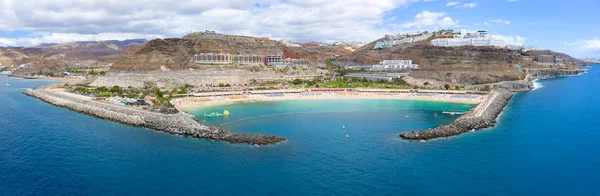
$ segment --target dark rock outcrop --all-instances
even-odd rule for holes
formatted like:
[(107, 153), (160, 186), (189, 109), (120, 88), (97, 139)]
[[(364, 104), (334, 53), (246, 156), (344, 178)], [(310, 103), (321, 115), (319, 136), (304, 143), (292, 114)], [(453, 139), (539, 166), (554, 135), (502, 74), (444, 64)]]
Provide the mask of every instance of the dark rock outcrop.
[(506, 81), (498, 83), (493, 86), (494, 89), (505, 89), (514, 92), (520, 92), (531, 91), (534, 87), (533, 82), (529, 80), (525, 79), (527, 80), (510, 81)]
[(588, 71), (589, 70), (581, 69), (529, 69), (527, 70), (528, 78), (532, 80), (537, 79), (542, 79), (560, 77), (571, 76), (580, 74)]
[(43, 89), (28, 89), (24, 94), (37, 98), (48, 103), (82, 113), (128, 125), (145, 127), (172, 134), (202, 139), (206, 139), (218, 141), (224, 141), (236, 144), (269, 145), (279, 143), (285, 141), (285, 138), (274, 136), (259, 134), (254, 135), (246, 134), (238, 134), (225, 131), (219, 128), (207, 126), (200, 124), (195, 117), (184, 113), (172, 115), (163, 114), (129, 108), (90, 100), (86, 100), (74, 97), (64, 93), (56, 92), (41, 88)]
[(542, 79), (560, 77), (572, 76), (580, 74), (589, 71), (584, 69), (528, 69), (526, 78), (524, 80), (510, 81), (505, 81), (495, 84), (494, 84), (493, 88), (498, 89), (505, 89), (514, 92), (519, 92), (530, 91), (534, 89), (533, 81), (537, 79)]

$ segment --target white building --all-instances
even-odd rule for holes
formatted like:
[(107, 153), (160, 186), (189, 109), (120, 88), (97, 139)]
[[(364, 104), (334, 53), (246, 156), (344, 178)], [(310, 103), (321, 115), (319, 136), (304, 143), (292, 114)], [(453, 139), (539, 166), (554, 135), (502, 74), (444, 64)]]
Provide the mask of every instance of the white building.
[(359, 70), (363, 69), (366, 70), (372, 71), (389, 70), (393, 70), (414, 69), (418, 69), (420, 65), (416, 64), (412, 64), (412, 60), (384, 60), (379, 62), (381, 63), (377, 65), (367, 65), (353, 66), (349, 66), (348, 69)]
[(474, 32), (470, 32), (463, 29), (459, 32), (453, 32), (451, 36), (447, 36), (448, 38), (438, 38), (431, 41), (432, 46), (445, 46), (449, 47), (462, 46), (497, 46), (502, 47), (506, 46), (503, 40), (494, 38), (494, 36), (489, 35), (488, 30), (478, 30)]
[(379, 62), (381, 63), (379, 65), (375, 65), (374, 64), (373, 69), (378, 70), (391, 70), (410, 69), (417, 69), (420, 67), (416, 64), (412, 64), (412, 60), (384, 60)]
[(425, 40), (432, 36), (432, 34), (430, 33), (426, 33), (416, 32), (418, 33), (406, 34), (386, 35), (383, 40), (377, 42), (375, 46), (374, 45), (374, 49), (379, 49), (390, 48), (397, 45), (401, 45), (408, 44)]

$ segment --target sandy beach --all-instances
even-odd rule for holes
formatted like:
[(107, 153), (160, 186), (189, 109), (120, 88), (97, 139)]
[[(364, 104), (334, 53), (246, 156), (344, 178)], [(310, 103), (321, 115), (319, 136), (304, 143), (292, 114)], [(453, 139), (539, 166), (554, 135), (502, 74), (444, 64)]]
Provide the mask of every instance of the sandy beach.
[(484, 100), (487, 95), (462, 94), (460, 95), (445, 94), (425, 93), (366, 93), (344, 92), (336, 92), (320, 93), (310, 92), (312, 93), (289, 94), (285, 93), (261, 95), (241, 95), (225, 96), (203, 97), (189, 97), (179, 98), (172, 100), (172, 103), (183, 110), (189, 110), (208, 107), (246, 103), (269, 101), (304, 100), (317, 100), (340, 99), (384, 99), (405, 100), (428, 101), (471, 104), (477, 104)]

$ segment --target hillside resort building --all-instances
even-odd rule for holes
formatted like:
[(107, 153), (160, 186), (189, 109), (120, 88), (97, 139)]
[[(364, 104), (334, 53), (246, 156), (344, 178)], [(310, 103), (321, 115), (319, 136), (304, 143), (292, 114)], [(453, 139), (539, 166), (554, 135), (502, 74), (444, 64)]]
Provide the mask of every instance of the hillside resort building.
[(194, 59), (195, 63), (202, 64), (225, 64), (236, 63), (252, 65), (256, 65), (260, 64), (276, 66), (304, 66), (309, 65), (310, 61), (303, 59), (291, 59), (289, 58), (285, 59), (283, 55), (241, 55), (222, 53), (202, 53), (194, 55)]
[(366, 65), (352, 66), (348, 66), (348, 69), (357, 70), (374, 71), (395, 70), (417, 69), (419, 69), (419, 65), (418, 64), (414, 64), (413, 65), (412, 60), (383, 60), (379, 62), (381, 63), (380, 64), (374, 65)]
[(457, 46), (497, 46), (502, 47), (506, 46), (503, 40), (498, 39), (489, 34), (487, 30), (479, 30), (472, 32), (462, 29), (464, 30), (458, 31), (443, 31), (439, 33), (436, 38), (431, 41), (431, 45), (436, 46), (446, 46), (450, 47)]
[(376, 43), (373, 49), (381, 49), (390, 48), (399, 45), (403, 45), (421, 41), (425, 40), (431, 37), (432, 35), (431, 33), (427, 32), (418, 32), (414, 33), (402, 34), (391, 35), (387, 35), (381, 40), (377, 42)]

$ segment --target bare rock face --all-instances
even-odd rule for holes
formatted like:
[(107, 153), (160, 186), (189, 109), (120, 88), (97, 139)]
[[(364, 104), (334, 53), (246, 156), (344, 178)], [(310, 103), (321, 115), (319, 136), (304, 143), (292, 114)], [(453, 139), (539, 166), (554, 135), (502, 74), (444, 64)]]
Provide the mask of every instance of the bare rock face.
[(587, 72), (587, 70), (581, 69), (527, 69), (527, 76), (524, 80), (508, 81), (504, 81), (494, 85), (494, 88), (499, 89), (505, 89), (514, 92), (520, 92), (529, 91), (534, 89), (533, 80), (540, 79), (560, 77), (572, 76)]
[(577, 75), (583, 73), (587, 72), (587, 70), (583, 69), (530, 69), (528, 70), (527, 71), (528, 75), (531, 80), (536, 79), (541, 79), (550, 78), (561, 77)]
[(182, 113), (171, 115), (162, 114), (145, 111), (104, 103), (89, 100), (85, 100), (72, 97), (42, 89), (30, 89), (23, 93), (51, 104), (100, 118), (122, 123), (128, 125), (144, 127), (167, 133), (189, 137), (219, 141), (224, 141), (236, 144), (267, 145), (276, 144), (286, 140), (282, 137), (266, 135), (237, 134), (225, 131), (219, 128), (207, 126), (200, 124), (193, 116)]
[(532, 82), (528, 80), (519, 80), (517, 81), (505, 81), (497, 84), (493, 86), (493, 88), (498, 89), (505, 89), (514, 92), (523, 92), (532, 90), (534, 87)]

